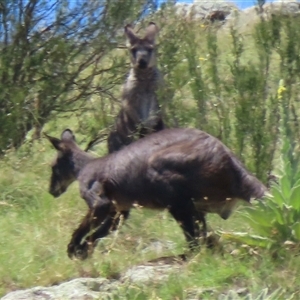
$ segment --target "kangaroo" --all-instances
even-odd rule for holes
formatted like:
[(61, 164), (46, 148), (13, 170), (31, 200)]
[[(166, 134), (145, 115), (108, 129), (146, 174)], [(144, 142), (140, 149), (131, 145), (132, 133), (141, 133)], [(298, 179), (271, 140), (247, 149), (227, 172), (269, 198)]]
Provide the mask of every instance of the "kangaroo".
[(199, 222), (203, 223), (203, 230), (206, 230), (205, 213), (215, 213), (226, 219), (230, 216), (239, 200), (249, 202), (252, 197), (259, 198), (263, 197), (267, 188), (256, 178), (248, 172), (242, 164), (224, 144), (212, 136), (200, 130), (194, 129), (181, 129), (166, 129), (150, 135), (138, 140), (118, 151), (96, 159), (78, 147), (72, 131), (68, 129), (63, 132), (60, 139), (45, 135), (57, 151), (57, 156), (52, 165), (52, 172), (49, 191), (54, 197), (58, 197), (67, 190), (68, 186), (75, 180), (79, 181), (81, 197), (85, 200), (89, 208), (88, 212), (79, 226), (74, 232), (68, 247), (68, 257), (84, 259), (93, 251), (98, 239), (108, 235), (110, 231), (117, 228), (120, 213), (127, 219), (132, 205), (137, 204), (146, 208), (158, 210), (167, 209), (181, 227), (187, 241), (193, 250), (197, 244), (199, 229)]
[(108, 149), (109, 153), (120, 150), (124, 146), (128, 145), (136, 139), (141, 138), (148, 134), (162, 130), (164, 126), (156, 94), (158, 88), (161, 81), (161, 76), (156, 66), (155, 43), (155, 39), (158, 29), (155, 23), (150, 22), (147, 28), (144, 38), (139, 38), (134, 32), (130, 25), (125, 26), (125, 33), (128, 40), (131, 63), (131, 68), (123, 88), (121, 106), (121, 110), (117, 116), (114, 129), (110, 133), (108, 137)]
[[(155, 39), (158, 32), (158, 28), (154, 22), (150, 22), (146, 30), (145, 36), (142, 39), (135, 34), (131, 25), (126, 25), (124, 29), (127, 40), (127, 44), (129, 51), (131, 64), (131, 68), (128, 75), (125, 83), (123, 87), (121, 109), (117, 116), (113, 130), (109, 134), (107, 140), (109, 153), (117, 151), (136, 140), (154, 132), (162, 130), (165, 126), (161, 115), (156, 93), (162, 80), (160, 73), (156, 66)], [(86, 151), (100, 138), (98, 137), (88, 144)], [(128, 218), (128, 214), (124, 215), (122, 213), (117, 218), (121, 217)]]

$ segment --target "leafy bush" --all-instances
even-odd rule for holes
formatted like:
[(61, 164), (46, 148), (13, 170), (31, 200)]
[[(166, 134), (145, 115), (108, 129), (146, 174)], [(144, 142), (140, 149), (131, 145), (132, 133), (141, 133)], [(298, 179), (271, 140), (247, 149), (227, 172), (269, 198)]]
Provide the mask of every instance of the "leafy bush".
[[(8, 148), (20, 147), (29, 131), (34, 130), (33, 138), (39, 138), (42, 128), (48, 121), (57, 117), (62, 117), (67, 113), (82, 113), (88, 111), (97, 122), (99, 127), (105, 126), (106, 116), (115, 99), (114, 92), (114, 87), (122, 82), (125, 71), (125, 61), (117, 55), (111, 60), (111, 55), (123, 39), (123, 32), (119, 30), (128, 22), (139, 20), (146, 12), (150, 13), (156, 6), (156, 1), (146, 0), (110, 1), (60, 0), (50, 4), (41, 0), (15, 1), (1, 1), (0, 18), (0, 129), (0, 153)], [(96, 106), (99, 112), (93, 115)]]
[[(293, 37), (298, 36), (299, 18), (266, 13), (266, 17), (261, 17), (259, 22), (253, 23), (246, 32), (233, 22), (220, 27), (218, 24), (208, 24), (196, 18), (182, 19), (173, 11), (161, 9), (156, 16), (156, 21), (161, 29), (160, 36), (158, 62), (165, 79), (165, 85), (159, 95), (166, 123), (171, 127), (175, 126), (183, 127), (190, 126), (199, 128), (217, 137), (230, 147), (234, 152), (259, 179), (266, 183), (269, 173), (273, 170), (276, 157), (278, 153), (278, 141), (287, 135), (292, 139), (296, 139), (300, 136), (299, 107), (299, 56), (297, 50), (300, 46), (299, 40)], [(277, 125), (283, 121), (287, 130), (279, 131)]]
[(297, 168), (299, 160), (299, 155), (294, 151), (292, 151), (292, 146), (287, 138), (284, 142), (278, 170), (278, 181), (271, 184), (270, 193), (263, 200), (259, 200), (252, 206), (245, 208), (242, 213), (252, 229), (252, 233), (223, 233), (224, 237), (254, 246), (263, 247), (277, 251), (283, 247), (297, 247), (300, 243), (300, 169)]

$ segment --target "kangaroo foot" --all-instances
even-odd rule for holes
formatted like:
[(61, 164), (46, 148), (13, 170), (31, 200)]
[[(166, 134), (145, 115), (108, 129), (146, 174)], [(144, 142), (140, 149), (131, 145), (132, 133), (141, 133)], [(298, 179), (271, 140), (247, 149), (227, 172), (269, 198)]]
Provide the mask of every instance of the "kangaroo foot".
[(75, 244), (71, 242), (69, 244), (67, 250), (68, 256), (70, 259), (74, 259), (75, 258), (80, 260), (84, 260), (87, 259), (90, 254), (91, 254), (93, 246), (92, 248), (87, 241), (82, 242), (84, 243), (79, 244)]

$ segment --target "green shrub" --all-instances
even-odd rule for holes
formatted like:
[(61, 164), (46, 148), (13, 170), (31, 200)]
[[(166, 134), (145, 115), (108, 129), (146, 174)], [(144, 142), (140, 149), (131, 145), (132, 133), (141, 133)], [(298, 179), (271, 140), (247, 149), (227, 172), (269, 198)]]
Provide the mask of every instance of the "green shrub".
[(287, 137), (283, 144), (283, 149), (279, 161), (278, 178), (277, 182), (272, 183), (269, 194), (262, 200), (255, 201), (253, 206), (247, 207), (243, 210), (242, 214), (251, 228), (251, 233), (234, 232), (236, 233), (224, 233), (224, 237), (254, 246), (262, 247), (274, 250), (276, 252), (284, 247), (293, 248), (300, 245), (300, 169), (297, 168), (299, 161), (299, 155), (291, 149), (292, 147)]

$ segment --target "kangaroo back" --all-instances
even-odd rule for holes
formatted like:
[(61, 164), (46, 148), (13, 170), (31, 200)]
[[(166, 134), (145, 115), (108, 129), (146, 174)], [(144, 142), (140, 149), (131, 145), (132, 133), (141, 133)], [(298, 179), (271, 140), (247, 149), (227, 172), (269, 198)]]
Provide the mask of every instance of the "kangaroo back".
[(239, 189), (240, 191), (240, 197), (245, 200), (250, 201), (251, 198), (262, 198), (265, 194), (267, 190), (267, 188), (254, 176), (248, 172), (246, 170), (242, 164), (234, 157), (232, 159), (237, 171), (240, 175), (240, 184), (241, 184)]

